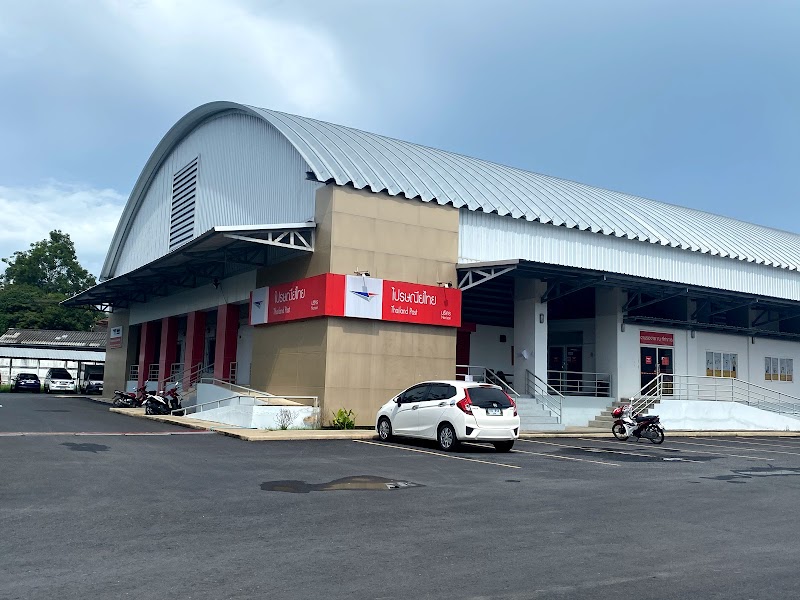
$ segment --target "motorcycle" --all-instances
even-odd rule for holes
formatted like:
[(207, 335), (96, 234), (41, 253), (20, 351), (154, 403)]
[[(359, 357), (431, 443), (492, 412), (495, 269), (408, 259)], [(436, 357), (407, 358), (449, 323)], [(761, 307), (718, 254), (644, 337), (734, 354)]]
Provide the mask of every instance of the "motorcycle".
[(114, 390), (114, 396), (112, 400), (112, 406), (116, 407), (135, 408), (142, 406), (145, 400), (146, 390), (143, 385), (134, 392), (126, 392), (119, 390)]
[(632, 436), (638, 440), (642, 438), (648, 439), (654, 444), (661, 444), (664, 440), (664, 430), (658, 415), (637, 415), (632, 413), (632, 408), (629, 403), (628, 405), (621, 406), (612, 411), (612, 415), (615, 419), (612, 428), (612, 433), (618, 440), (625, 441)]
[(145, 413), (148, 415), (167, 415), (182, 408), (180, 395), (175, 388), (169, 390), (148, 394), (145, 403)]

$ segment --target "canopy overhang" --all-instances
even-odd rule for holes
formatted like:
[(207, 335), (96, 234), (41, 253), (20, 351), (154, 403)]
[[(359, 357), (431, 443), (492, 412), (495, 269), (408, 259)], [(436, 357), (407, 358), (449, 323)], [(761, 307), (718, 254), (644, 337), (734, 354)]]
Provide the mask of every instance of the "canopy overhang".
[(102, 310), (128, 307), (133, 303), (147, 302), (150, 298), (168, 296), (180, 291), (218, 282), (227, 277), (250, 270), (268, 266), (313, 253), (316, 223), (311, 222), (302, 223), (244, 226), (221, 226), (215, 227), (162, 257), (132, 271), (106, 280), (64, 301), (65, 306), (92, 306)]

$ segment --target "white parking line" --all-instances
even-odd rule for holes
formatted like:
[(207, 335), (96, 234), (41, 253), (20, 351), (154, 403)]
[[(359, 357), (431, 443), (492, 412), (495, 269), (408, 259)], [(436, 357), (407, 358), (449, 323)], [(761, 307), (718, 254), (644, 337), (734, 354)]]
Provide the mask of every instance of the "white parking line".
[(506, 464), (469, 458), (414, 448), (413, 448), (364, 440), (353, 440), (353, 442), (402, 450), (407, 451), (420, 453), (453, 459), (503, 467), (517, 469), (522, 468), (519, 466)]
[[(588, 459), (584, 459), (572, 457), (567, 457), (544, 453), (518, 450), (511, 450), (512, 453), (520, 453), (554, 459), (575, 461), (617, 467), (622, 465), (615, 463), (603, 461), (597, 461)], [(519, 440), (523, 442), (528, 440)]]
[(565, 448), (576, 449), (588, 452), (601, 453), (607, 453), (627, 455), (651, 458), (654, 458), (653, 455), (634, 453), (636, 452), (610, 450), (597, 448), (582, 446), (578, 446), (559, 444), (534, 440), (519, 440), (530, 443), (542, 444)]
[[(762, 460), (767, 461), (771, 460), (770, 458), (747, 456), (745, 455), (731, 454), (720, 452), (701, 451), (685, 449), (680, 449), (681, 452), (696, 453), (705, 454), (709, 454), (717, 456), (724, 456), (731, 457), (744, 458), (754, 460)], [(690, 444), (686, 442), (679, 442), (675, 440), (671, 440), (671, 443), (679, 443)], [(694, 444), (694, 445), (706, 447), (714, 447), (701, 444)], [(667, 450), (667, 448), (663, 448), (660, 450)], [(653, 450), (657, 450), (655, 447)]]
[[(796, 445), (785, 445), (769, 443), (765, 443), (757, 441), (750, 441), (750, 438), (738, 440), (733, 440), (713, 438), (713, 441), (719, 442), (741, 444), (747, 444), (778, 448), (789, 448), (800, 449), (800, 446)], [(696, 437), (691, 437), (688, 439), (693, 439), (699, 441), (703, 441), (710, 438)]]
[[(690, 460), (692, 459), (681, 458), (680, 461), (685, 462), (701, 463), (704, 461)], [(596, 438), (576, 438), (582, 441), (586, 441), (591, 442), (597, 441)], [(658, 448), (646, 446), (643, 450), (651, 450), (655, 451), (659, 449)], [(642, 455), (642, 456), (655, 457), (652, 454)]]
[[(776, 453), (790, 455), (800, 456), (800, 453), (796, 452), (791, 452), (776, 450), (764, 450), (757, 448), (746, 447), (741, 449), (757, 452)], [(707, 444), (703, 444), (673, 440), (672, 443), (678, 443), (690, 445), (694, 445), (708, 447), (728, 448), (728, 446), (721, 445)], [(713, 441), (728, 441), (726, 440), (715, 440)]]

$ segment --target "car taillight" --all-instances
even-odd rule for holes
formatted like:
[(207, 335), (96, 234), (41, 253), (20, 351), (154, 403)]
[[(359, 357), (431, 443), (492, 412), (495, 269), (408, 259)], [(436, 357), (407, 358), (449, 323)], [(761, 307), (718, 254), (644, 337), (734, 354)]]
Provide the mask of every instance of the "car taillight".
[(513, 415), (514, 416), (518, 416), (517, 407), (516, 403), (506, 392), (506, 395), (514, 410)]
[(465, 397), (457, 402), (456, 406), (466, 414), (473, 415), (472, 408), (472, 404), (469, 395), (468, 391), (465, 390)]

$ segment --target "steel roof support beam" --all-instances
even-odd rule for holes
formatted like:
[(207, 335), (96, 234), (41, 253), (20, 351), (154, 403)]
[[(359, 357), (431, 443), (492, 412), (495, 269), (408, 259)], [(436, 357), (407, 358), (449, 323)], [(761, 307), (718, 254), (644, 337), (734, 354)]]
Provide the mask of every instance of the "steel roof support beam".
[(223, 234), (225, 238), (248, 242), (265, 245), (289, 248), (313, 252), (315, 239), (314, 230), (301, 231), (295, 230), (284, 231), (268, 232), (267, 237), (263, 238), (251, 237), (229, 233)]
[(623, 308), (623, 312), (626, 313), (632, 310), (636, 310), (678, 297), (688, 297), (689, 293), (689, 289), (688, 288), (680, 292), (660, 297), (649, 301), (632, 304), (633, 301), (637, 298), (641, 301), (641, 293), (638, 293), (630, 300), (626, 304)]
[(516, 265), (509, 267), (488, 267), (472, 269), (468, 269), (460, 281), (458, 287), (462, 292), (466, 290), (508, 273), (516, 268)]
[(603, 277), (580, 281), (575, 282), (577, 286), (562, 290), (562, 282), (558, 281), (550, 285), (545, 293), (541, 298), (541, 302), (544, 303), (562, 298), (566, 296), (585, 289), (593, 287), (606, 281), (606, 277), (604, 275)]

